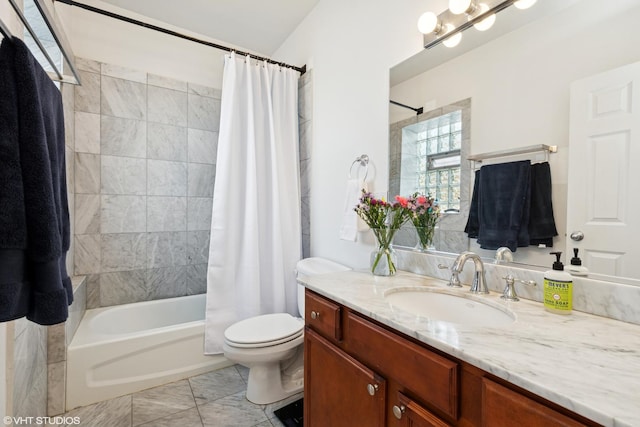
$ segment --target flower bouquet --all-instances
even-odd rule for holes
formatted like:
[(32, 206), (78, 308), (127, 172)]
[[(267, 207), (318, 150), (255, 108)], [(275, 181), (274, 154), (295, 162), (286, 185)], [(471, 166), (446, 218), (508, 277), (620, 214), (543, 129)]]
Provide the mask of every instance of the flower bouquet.
[(396, 274), (396, 256), (392, 246), (392, 241), (395, 234), (400, 227), (409, 220), (409, 211), (405, 208), (407, 207), (408, 199), (397, 196), (395, 203), (390, 203), (382, 199), (377, 199), (369, 192), (362, 190), (362, 195), (358, 204), (355, 208), (356, 212), (374, 232), (378, 247), (371, 255), (371, 272), (376, 275), (388, 276)]
[(405, 208), (408, 210), (410, 219), (414, 226), (418, 237), (418, 242), (415, 249), (419, 251), (425, 251), (433, 244), (434, 232), (436, 224), (441, 215), (439, 206), (433, 198), (416, 193), (409, 197)]

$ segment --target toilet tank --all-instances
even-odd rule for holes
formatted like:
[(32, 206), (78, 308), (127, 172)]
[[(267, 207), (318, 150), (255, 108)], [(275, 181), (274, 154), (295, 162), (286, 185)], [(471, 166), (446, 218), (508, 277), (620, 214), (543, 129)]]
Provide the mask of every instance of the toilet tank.
[[(350, 268), (338, 263), (319, 257), (310, 257), (299, 261), (296, 265), (296, 275), (297, 277), (331, 273), (335, 272), (352, 270)], [(305, 287), (299, 283), (297, 292), (298, 300), (298, 307), (301, 318), (304, 318), (304, 299)]]

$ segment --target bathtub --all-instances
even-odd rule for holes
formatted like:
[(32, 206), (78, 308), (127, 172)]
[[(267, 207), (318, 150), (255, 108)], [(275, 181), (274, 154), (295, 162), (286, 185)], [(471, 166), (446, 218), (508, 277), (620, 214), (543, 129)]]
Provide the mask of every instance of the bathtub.
[(87, 310), (68, 348), (67, 364), (66, 405), (67, 410), (120, 396), (228, 366), (234, 364), (222, 355), (208, 356), (203, 355), (204, 336), (205, 295), (202, 294)]

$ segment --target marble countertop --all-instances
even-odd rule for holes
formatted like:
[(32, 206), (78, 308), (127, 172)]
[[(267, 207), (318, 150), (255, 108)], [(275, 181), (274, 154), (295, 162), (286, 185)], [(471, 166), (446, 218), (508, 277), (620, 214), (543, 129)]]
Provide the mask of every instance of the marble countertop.
[[(366, 271), (347, 271), (299, 278), (300, 282), (310, 289), (420, 341), (493, 374), (605, 426), (640, 426), (640, 326), (576, 311), (567, 316), (553, 314), (546, 311), (541, 303), (522, 299), (517, 302), (506, 302), (496, 293), (472, 297), (489, 300), (490, 305), (498, 305), (514, 314), (516, 319), (513, 323), (493, 327), (453, 324), (414, 315), (392, 307), (384, 298), (391, 289), (403, 287), (429, 287), (452, 291), (444, 281), (402, 271), (392, 277), (377, 277)], [(455, 291), (469, 296), (467, 287)]]

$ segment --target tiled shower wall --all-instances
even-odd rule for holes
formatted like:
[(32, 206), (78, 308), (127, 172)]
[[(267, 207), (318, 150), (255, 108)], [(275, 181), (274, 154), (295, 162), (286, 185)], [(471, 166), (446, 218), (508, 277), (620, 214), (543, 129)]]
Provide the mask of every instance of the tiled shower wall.
[(77, 59), (82, 84), (75, 91), (75, 275), (87, 275), (87, 308), (202, 293), (206, 291), (206, 275), (220, 108), (220, 91), (215, 89), (89, 60)]
[(302, 252), (303, 258), (310, 257), (310, 206), (309, 202), (310, 194), (310, 173), (312, 138), (312, 107), (313, 103), (312, 80), (312, 70), (310, 70), (300, 77), (298, 84), (299, 93), (298, 98), (299, 138), (301, 194), (301, 208)]

